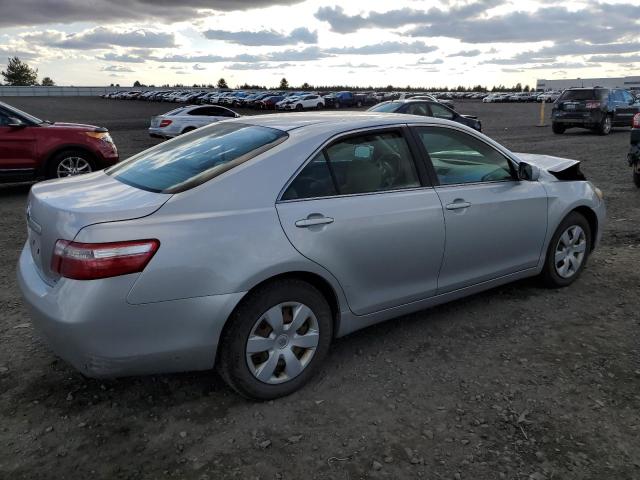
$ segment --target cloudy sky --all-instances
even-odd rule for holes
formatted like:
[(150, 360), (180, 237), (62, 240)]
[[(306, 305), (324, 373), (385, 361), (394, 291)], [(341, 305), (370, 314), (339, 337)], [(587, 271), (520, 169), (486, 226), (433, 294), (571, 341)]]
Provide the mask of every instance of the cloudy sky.
[(191, 84), (214, 83), (223, 76), (231, 86), (247, 83), (274, 86), (284, 75), (293, 86), (306, 82), (316, 85), (344, 84), (368, 86), (413, 86), (523, 84), (535, 85), (536, 79), (640, 75), (640, 4), (623, 1), (479, 0), (352, 0), (348, 2), (279, 0), (0, 0), (0, 64), (6, 63), (6, 57), (17, 55), (39, 69), (40, 76), (50, 76), (60, 85), (132, 84), (136, 80), (149, 84)]

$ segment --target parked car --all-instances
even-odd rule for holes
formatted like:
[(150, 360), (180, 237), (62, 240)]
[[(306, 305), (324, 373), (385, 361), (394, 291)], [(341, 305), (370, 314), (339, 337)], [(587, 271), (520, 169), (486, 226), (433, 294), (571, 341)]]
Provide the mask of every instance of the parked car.
[(567, 128), (577, 127), (590, 129), (602, 135), (608, 135), (613, 127), (630, 127), (635, 114), (640, 112), (640, 102), (626, 90), (602, 88), (573, 88), (565, 90), (554, 104), (552, 112), (552, 129), (555, 134), (563, 134)]
[(640, 188), (640, 112), (634, 116), (630, 139), (630, 150), (628, 156), (628, 161), (632, 169), (633, 180), (636, 187)]
[(320, 109), (324, 107), (325, 103), (324, 99), (320, 96), (316, 94), (308, 94), (292, 98), (287, 101), (282, 107), (283, 110), (297, 110), (299, 111), (305, 109)]
[(362, 107), (365, 103), (365, 95), (357, 93), (346, 91), (342, 91), (331, 94), (324, 97), (326, 107), (332, 107), (337, 109), (342, 108), (358, 107)]
[(404, 97), (405, 99), (420, 100), (427, 100), (440, 103), (447, 106), (451, 109), (455, 109), (453, 100), (445, 99), (446, 98), (438, 99), (432, 95), (428, 94), (417, 94), (415, 95), (407, 95)]
[(151, 148), (101, 173), (35, 185), (29, 194), (27, 212), (28, 237), (17, 268), (18, 281), (36, 328), (55, 352), (86, 375), (100, 377), (216, 368), (233, 388), (249, 398), (272, 399), (298, 390), (323, 364), (332, 340), (364, 327), (526, 277), (539, 275), (549, 287), (569, 286), (579, 275), (600, 239), (606, 213), (602, 193), (581, 175), (578, 162), (544, 155), (515, 154), (480, 133), (454, 122), (420, 116), (319, 112), (294, 115), (259, 115), (215, 124)]
[(462, 115), (437, 101), (432, 101), (413, 99), (405, 100), (397, 100), (380, 103), (368, 109), (369, 112), (402, 113), (407, 114), (424, 116), (450, 120), (470, 127), (478, 131), (482, 131), (482, 126), (480, 121), (476, 116)]
[(5, 103), (0, 102), (0, 181), (5, 182), (31, 180), (43, 177), (48, 178), (59, 178), (87, 173), (113, 165), (118, 161), (118, 151), (107, 129), (88, 125), (44, 121)]
[(219, 106), (196, 106), (198, 105), (178, 108), (159, 116), (152, 117), (149, 130), (150, 137), (165, 138), (172, 138), (183, 134), (212, 123), (239, 117), (240, 115), (233, 111), (227, 108)]
[(284, 95), (272, 95), (264, 98), (258, 102), (258, 108), (268, 110), (274, 110), (277, 103), (284, 99)]

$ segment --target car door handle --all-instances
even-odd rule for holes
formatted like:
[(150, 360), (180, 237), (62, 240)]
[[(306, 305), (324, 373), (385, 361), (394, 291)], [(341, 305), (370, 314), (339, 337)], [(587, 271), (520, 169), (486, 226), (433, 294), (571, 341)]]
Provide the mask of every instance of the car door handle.
[(318, 216), (314, 217), (307, 217), (309, 218), (299, 220), (295, 222), (295, 226), (301, 228), (306, 228), (314, 226), (333, 223), (334, 219), (330, 217)]
[(472, 204), (468, 202), (462, 201), (456, 201), (452, 203), (447, 205), (446, 204), (446, 209), (449, 210), (455, 210), (467, 208), (471, 206)]

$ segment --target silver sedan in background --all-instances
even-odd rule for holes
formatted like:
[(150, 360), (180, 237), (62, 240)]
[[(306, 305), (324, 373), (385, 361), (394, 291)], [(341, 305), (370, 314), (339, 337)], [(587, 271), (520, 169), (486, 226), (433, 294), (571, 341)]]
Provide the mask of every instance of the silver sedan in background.
[(88, 376), (101, 377), (216, 368), (236, 391), (250, 398), (267, 399), (289, 394), (307, 382), (325, 360), (332, 339), (373, 324), (526, 277), (539, 276), (549, 287), (566, 287), (578, 277), (601, 236), (606, 213), (602, 193), (582, 176), (577, 161), (541, 155), (515, 154), (480, 133), (452, 121), (401, 114), (329, 112), (246, 117), (215, 124), (151, 148), (107, 170), (32, 186), (27, 209), (28, 238), (19, 260), (18, 279), (35, 325), (56, 353)]
[(237, 113), (227, 108), (219, 106), (200, 106), (196, 105), (177, 108), (166, 113), (151, 118), (149, 130), (149, 135), (152, 137), (169, 139), (219, 121), (241, 117)]

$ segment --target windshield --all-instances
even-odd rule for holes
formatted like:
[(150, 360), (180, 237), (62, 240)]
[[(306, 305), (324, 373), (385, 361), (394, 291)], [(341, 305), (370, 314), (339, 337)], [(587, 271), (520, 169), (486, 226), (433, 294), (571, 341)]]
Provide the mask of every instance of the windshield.
[(394, 112), (404, 103), (400, 102), (385, 102), (387, 103), (382, 103), (375, 106), (369, 109), (369, 111), (378, 112)]
[(602, 100), (606, 97), (607, 91), (600, 89), (587, 89), (583, 90), (581, 89), (579, 90), (567, 90), (560, 96), (559, 101), (576, 100), (574, 101), (591, 100)]
[(0, 102), (0, 106), (4, 107), (11, 114), (15, 114), (30, 122), (37, 124), (45, 123), (40, 119), (16, 108), (8, 105), (4, 103)]
[(187, 190), (201, 184), (218, 175), (260, 154), (285, 140), (288, 136), (286, 132), (276, 129), (239, 123), (222, 122), (198, 130), (192, 133), (158, 145), (106, 170), (107, 174), (124, 183), (148, 191), (163, 193), (175, 193)]

